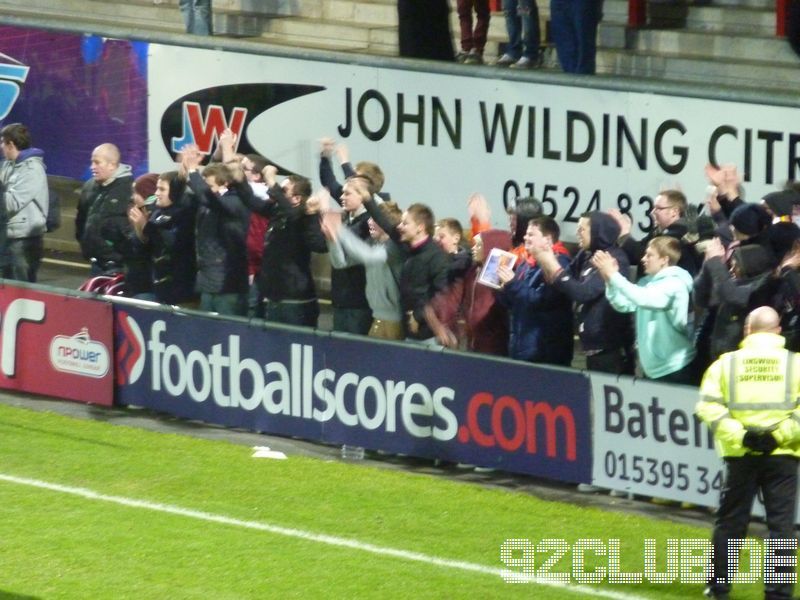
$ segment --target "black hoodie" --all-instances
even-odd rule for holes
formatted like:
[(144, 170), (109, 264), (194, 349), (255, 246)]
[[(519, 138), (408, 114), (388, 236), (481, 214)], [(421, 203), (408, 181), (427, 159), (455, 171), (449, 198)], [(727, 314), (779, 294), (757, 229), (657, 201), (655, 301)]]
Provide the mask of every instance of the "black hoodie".
[(578, 331), (584, 353), (621, 348), (632, 349), (634, 337), (631, 314), (617, 312), (612, 308), (605, 295), (605, 282), (600, 274), (590, 261), (595, 251), (604, 249), (618, 261), (620, 273), (627, 277), (629, 272), (629, 263), (625, 252), (615, 244), (620, 232), (619, 224), (609, 215), (597, 211), (589, 213), (591, 238), (589, 251), (581, 250), (570, 263), (569, 269), (560, 272), (554, 281), (554, 285), (576, 303)]

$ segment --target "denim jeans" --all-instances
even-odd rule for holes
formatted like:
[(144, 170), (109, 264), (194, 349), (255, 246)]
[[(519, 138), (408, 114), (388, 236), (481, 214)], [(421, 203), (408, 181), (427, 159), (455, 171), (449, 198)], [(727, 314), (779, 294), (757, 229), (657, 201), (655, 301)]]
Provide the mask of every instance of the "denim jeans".
[(515, 59), (525, 56), (535, 61), (538, 57), (540, 38), (538, 8), (535, 0), (503, 0), (503, 9), (505, 16), (507, 32), (509, 39), (505, 52)]
[(212, 27), (211, 0), (179, 0), (179, 7), (186, 25), (186, 32), (198, 35), (211, 35)]
[(602, 16), (602, 0), (551, 0), (551, 34), (562, 70), (567, 73), (591, 74), (595, 72), (596, 44), (597, 28)]
[(43, 236), (33, 236), (35, 237), (8, 239), (6, 265), (3, 270), (3, 276), (9, 279), (36, 283), (37, 274), (43, 255)]

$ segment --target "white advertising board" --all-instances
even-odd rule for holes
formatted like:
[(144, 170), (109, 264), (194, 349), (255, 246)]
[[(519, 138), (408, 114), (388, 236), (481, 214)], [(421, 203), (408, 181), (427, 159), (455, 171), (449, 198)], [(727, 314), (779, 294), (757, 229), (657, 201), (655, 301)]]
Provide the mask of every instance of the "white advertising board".
[[(254, 114), (251, 106), (244, 133), (254, 149), (285, 169), (306, 175), (318, 184), (318, 139), (327, 135), (347, 144), (353, 159), (379, 162), (388, 177), (385, 188), (403, 207), (415, 201), (430, 204), (439, 218), (449, 216), (465, 219), (467, 197), (477, 191), (489, 198), (494, 224), (505, 227), (504, 200), (517, 195), (533, 195), (545, 201), (545, 210), (563, 224), (565, 239), (573, 239), (575, 222), (583, 211), (616, 207), (633, 212), (635, 235), (652, 227), (648, 214), (658, 190), (677, 186), (684, 190), (692, 203), (702, 203), (706, 184), (702, 169), (708, 161), (737, 164), (744, 174), (747, 197), (753, 201), (796, 175), (800, 161), (798, 110), (793, 108), (580, 87), (466, 75), (460, 76), (348, 64), (294, 59), (151, 44), (149, 64), (149, 153), (151, 170), (169, 169), (171, 161), (162, 125), (164, 113), (182, 98), (182, 131), (167, 134), (181, 142), (196, 140), (190, 129), (214, 142), (213, 115), (200, 99), (204, 90), (258, 84), (265, 99), (274, 86), (289, 84), (315, 88)], [(236, 93), (231, 94), (219, 109), (229, 123), (236, 122)], [(194, 100), (200, 104), (193, 122), (188, 112)]]

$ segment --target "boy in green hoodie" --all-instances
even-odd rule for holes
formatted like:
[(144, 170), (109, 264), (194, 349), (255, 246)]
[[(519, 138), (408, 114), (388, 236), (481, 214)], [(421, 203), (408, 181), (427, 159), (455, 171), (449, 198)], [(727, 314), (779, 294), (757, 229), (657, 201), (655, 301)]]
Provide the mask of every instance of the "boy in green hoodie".
[(659, 236), (650, 241), (641, 262), (646, 275), (636, 284), (630, 282), (621, 274), (615, 260), (607, 252), (596, 252), (592, 262), (606, 282), (606, 296), (614, 309), (620, 312), (635, 313), (636, 335), (639, 361), (646, 377), (660, 382), (691, 384), (697, 383), (693, 367), (695, 350), (691, 340), (688, 322), (690, 295), (693, 283), (691, 275), (677, 265), (681, 253), (679, 240), (665, 236)]

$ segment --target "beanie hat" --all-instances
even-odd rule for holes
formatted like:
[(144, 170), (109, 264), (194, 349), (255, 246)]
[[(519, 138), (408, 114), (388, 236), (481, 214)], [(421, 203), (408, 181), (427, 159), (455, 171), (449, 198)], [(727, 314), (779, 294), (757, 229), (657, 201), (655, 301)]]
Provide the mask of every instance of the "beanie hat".
[(744, 204), (737, 207), (731, 215), (730, 222), (736, 230), (742, 234), (752, 237), (756, 235), (766, 228), (771, 222), (770, 216), (762, 206), (754, 204)]
[(141, 197), (146, 199), (155, 193), (159, 175), (155, 173), (148, 173), (137, 178), (134, 183), (133, 188), (134, 192), (140, 195)]
[(791, 216), (793, 212), (793, 206), (800, 203), (800, 194), (791, 190), (783, 190), (781, 191), (771, 192), (763, 197), (763, 203), (778, 217)]

